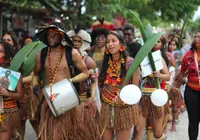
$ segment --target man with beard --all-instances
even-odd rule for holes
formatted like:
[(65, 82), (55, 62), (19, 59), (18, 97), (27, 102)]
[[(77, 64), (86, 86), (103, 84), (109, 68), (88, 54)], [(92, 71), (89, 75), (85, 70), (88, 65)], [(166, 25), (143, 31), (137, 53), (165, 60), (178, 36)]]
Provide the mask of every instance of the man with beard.
[(141, 47), (141, 44), (138, 43), (134, 41), (135, 36), (134, 33), (134, 28), (130, 25), (126, 25), (124, 28), (124, 34), (127, 48), (129, 53), (132, 58), (136, 58), (135, 57), (137, 53)]
[[(41, 27), (42, 29), (38, 34), (39, 40), (43, 41), (46, 45), (48, 46), (36, 54), (34, 74), (33, 81), (33, 86), (37, 85), (38, 79), (38, 75), (44, 86), (49, 84), (51, 89), (53, 84), (62, 80), (66, 78), (69, 79), (73, 83), (84, 81), (88, 76), (88, 71), (78, 51), (72, 48), (73, 47), (73, 43), (66, 33), (59, 27), (60, 23), (53, 23), (53, 24), (45, 27)], [(49, 108), (47, 103), (44, 99), (40, 102), (43, 102), (41, 109), (41, 117), (39, 127), (40, 127), (38, 139), (39, 137), (43, 140), (68, 140), (75, 139), (77, 140), (88, 139), (89, 134), (87, 130), (84, 126), (80, 116), (76, 107), (55, 118), (55, 117)], [(73, 63), (80, 73), (73, 77), (71, 73), (71, 67), (69, 59), (73, 62)], [(53, 102), (53, 98), (57, 98), (54, 96), (50, 96), (51, 101)], [(65, 99), (65, 102), (68, 102), (68, 99)], [(51, 95), (55, 95), (52, 92)]]

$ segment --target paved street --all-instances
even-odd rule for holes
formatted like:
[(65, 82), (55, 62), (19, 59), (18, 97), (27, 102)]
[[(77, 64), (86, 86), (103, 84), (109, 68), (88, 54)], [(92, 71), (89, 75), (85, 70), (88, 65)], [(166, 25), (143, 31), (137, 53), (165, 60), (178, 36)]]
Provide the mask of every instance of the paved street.
[[(171, 126), (171, 124), (168, 124), (168, 129), (167, 134), (166, 134), (168, 139), (166, 140), (189, 140), (188, 135), (187, 129), (188, 125), (187, 113), (186, 111), (180, 115), (180, 122), (177, 126), (177, 132), (172, 132), (169, 130)], [(26, 130), (25, 140), (36, 140), (36, 137), (34, 132), (33, 131), (32, 127), (31, 127), (29, 122), (27, 122), (27, 132)], [(199, 135), (198, 140), (200, 140), (200, 136)], [(144, 140), (145, 140), (145, 135), (143, 139)]]

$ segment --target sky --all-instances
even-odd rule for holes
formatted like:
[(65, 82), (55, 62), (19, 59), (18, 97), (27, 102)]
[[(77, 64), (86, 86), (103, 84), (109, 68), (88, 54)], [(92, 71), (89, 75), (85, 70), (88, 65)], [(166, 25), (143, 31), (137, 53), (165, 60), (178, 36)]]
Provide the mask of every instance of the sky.
[(195, 13), (193, 17), (193, 19), (194, 21), (199, 18), (200, 18), (200, 5), (197, 10), (196, 12), (195, 10)]

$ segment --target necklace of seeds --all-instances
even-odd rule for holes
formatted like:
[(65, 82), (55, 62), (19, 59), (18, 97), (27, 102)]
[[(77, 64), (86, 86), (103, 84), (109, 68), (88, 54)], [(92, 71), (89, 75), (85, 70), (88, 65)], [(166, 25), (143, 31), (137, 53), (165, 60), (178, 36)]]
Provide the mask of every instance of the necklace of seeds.
[(53, 74), (52, 75), (51, 60), (51, 56), (50, 58), (51, 51), (51, 47), (49, 47), (48, 50), (48, 66), (49, 64), (48, 69), (49, 73), (50, 85), (50, 100), (53, 102), (55, 98), (55, 94), (52, 93), (52, 86), (55, 80), (58, 69), (59, 66), (64, 53), (63, 49), (64, 51), (64, 49), (62, 46), (60, 49), (60, 53), (59, 58), (57, 62), (56, 67)]

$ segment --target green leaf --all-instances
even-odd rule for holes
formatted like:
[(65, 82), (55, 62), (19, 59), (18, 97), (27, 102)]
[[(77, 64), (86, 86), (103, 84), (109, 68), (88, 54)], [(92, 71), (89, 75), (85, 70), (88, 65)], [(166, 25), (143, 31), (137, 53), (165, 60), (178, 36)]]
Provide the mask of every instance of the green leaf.
[(26, 57), (29, 55), (34, 48), (39, 42), (34, 42), (30, 43), (23, 47), (14, 57), (11, 61), (9, 69), (16, 71), (18, 71)]
[(132, 76), (132, 75), (138, 67), (142, 61), (148, 54), (150, 52), (151, 52), (152, 49), (157, 42), (158, 40), (161, 36), (162, 34), (163, 36), (164, 32), (159, 32), (161, 33), (158, 33), (149, 38), (144, 44), (139, 51), (136, 56), (128, 71), (124, 80), (123, 83), (122, 87), (126, 85), (125, 84), (129, 81)]
[[(151, 25), (147, 25), (149, 29), (147, 30), (150, 30), (145, 32), (142, 23), (138, 17), (136, 13), (131, 10), (129, 10), (131, 14), (135, 17), (136, 21), (137, 24), (140, 29), (140, 31), (142, 35), (144, 42), (145, 40), (145, 45), (148, 38), (148, 37), (152, 36), (150, 35), (154, 33), (152, 33)], [(153, 58), (151, 51), (148, 52), (146, 55), (146, 51), (147, 48), (143, 48), (144, 53), (145, 51), (146, 57), (148, 53), (148, 55), (153, 72), (154, 71), (156, 70), (155, 67), (154, 61)], [(158, 78), (154, 78), (154, 80), (156, 88), (159, 88), (160, 86)], [(126, 81), (124, 84), (123, 82), (123, 86), (127, 81), (126, 80), (129, 80), (131, 76), (135, 70), (134, 68), (134, 71), (130, 71), (130, 72), (127, 79), (124, 80)], [(138, 56), (140, 57), (139, 60), (142, 60), (137, 62), (141, 62), (144, 58), (145, 56), (145, 55), (142, 55), (143, 57)], [(153, 46), (148, 46), (146, 47), (151, 47), (151, 49), (150, 50), (153, 48), (153, 47), (156, 43), (158, 39), (157, 39), (155, 43), (153, 45)], [(136, 64), (139, 66), (140, 63)], [(153, 42), (155, 41), (151, 41)], [(142, 57), (143, 59), (141, 59)]]
[(41, 42), (39, 42), (34, 48), (24, 61), (20, 69), (20, 71), (23, 77), (25, 77), (29, 75), (33, 70), (35, 66), (35, 59), (36, 53), (45, 47), (47, 46)]
[(148, 23), (145, 28), (145, 36), (146, 34), (147, 38), (150, 38), (153, 34), (153, 29), (151, 25), (151, 24)]
[(144, 29), (143, 25), (142, 24), (142, 23), (137, 15), (137, 13), (129, 9), (129, 11), (132, 15), (134, 19), (135, 17), (136, 21), (136, 22), (140, 30), (144, 41), (148, 40), (147, 39)]
[(188, 15), (184, 21), (183, 27), (182, 27), (180, 36), (178, 42), (178, 49), (180, 50), (182, 47), (182, 38), (184, 30), (185, 27), (189, 17)]

